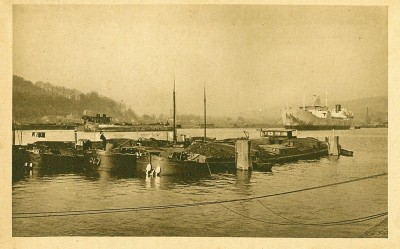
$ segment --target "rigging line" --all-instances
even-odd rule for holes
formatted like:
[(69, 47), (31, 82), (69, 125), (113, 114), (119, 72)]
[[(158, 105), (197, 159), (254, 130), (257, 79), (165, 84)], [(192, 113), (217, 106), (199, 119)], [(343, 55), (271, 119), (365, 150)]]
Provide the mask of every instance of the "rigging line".
[(280, 215), (269, 208), (259, 200), (258, 201), (259, 203), (271, 212), (279, 217), (280, 217), (290, 222), (301, 225), (319, 225), (323, 226), (334, 225), (338, 223), (342, 224), (346, 224), (348, 223), (350, 224), (355, 221), (364, 221), (364, 219), (374, 218), (378, 218), (384, 216), (385, 216), (389, 213), (388, 212), (384, 212), (377, 214), (372, 215), (364, 217), (357, 218), (345, 220), (346, 221), (336, 221), (317, 223), (304, 223), (292, 220)]
[(275, 122), (274, 126), (275, 125), (281, 122), (282, 120), (282, 118), (280, 118)]
[(222, 204), (219, 205), (221, 205), (230, 211), (244, 218), (264, 223), (268, 224), (281, 225), (298, 225), (319, 226), (324, 226), (345, 225), (357, 223), (358, 223), (374, 219), (385, 216), (387, 215), (387, 211), (382, 213), (369, 216), (361, 217), (356, 219), (339, 221), (334, 222), (330, 223), (316, 223), (312, 224), (308, 223), (289, 223), (275, 222), (267, 221), (255, 218), (241, 214), (240, 213), (233, 210)]
[[(143, 207), (121, 208), (104, 209), (90, 210), (83, 210), (65, 211), (58, 212), (56, 211), (52, 212), (48, 212), (26, 213), (17, 213), (15, 217), (13, 218), (28, 218), (32, 217), (34, 218), (39, 217), (62, 216), (69, 216), (91, 214), (95, 214), (114, 213), (123, 212), (144, 211), (151, 210), (168, 209), (173, 208), (186, 207), (195, 206), (195, 205), (191, 203), (186, 203), (188, 204), (176, 204), (160, 206), (147, 206)], [(29, 215), (27, 216), (17, 216), (19, 215)]]
[(208, 170), (210, 174), (211, 177), (212, 175), (208, 162), (206, 162), (208, 169)]
[(287, 218), (283, 216), (282, 216), (275, 212), (271, 209), (265, 205), (258, 199), (257, 200), (261, 205), (267, 209), (272, 213), (281, 218), (287, 221), (298, 224), (302, 224), (301, 223)]
[(381, 213), (380, 213), (363, 217), (356, 218), (352, 219), (349, 219), (341, 221), (335, 221), (319, 223), (319, 225), (325, 226), (334, 225), (339, 224), (337, 223), (344, 224), (351, 224), (356, 223), (373, 219), (386, 216), (388, 215), (388, 212), (383, 212)]
[(266, 221), (255, 218), (254, 218), (247, 216), (244, 215), (229, 208), (221, 203), (219, 204), (228, 210), (242, 217), (252, 220), (264, 223), (278, 225), (291, 225), (291, 223), (287, 223), (273, 222)]
[[(387, 175), (387, 173), (380, 173), (382, 174), (373, 175), (365, 177), (353, 179), (345, 181), (312, 187), (301, 189), (260, 196), (244, 198), (227, 200), (217, 201), (213, 201), (193, 203), (181, 204), (176, 204), (157, 206), (132, 207), (124, 208), (101, 209), (87, 210), (58, 211), (46, 212), (35, 212), (15, 213), (14, 219), (15, 218), (44, 217), (55, 216), (81, 215), (88, 214), (108, 213), (121, 212), (142, 211), (151, 210), (164, 209), (186, 207), (208, 205), (224, 203), (228, 203), (253, 200), (283, 195), (301, 192), (305, 191), (334, 186), (342, 184), (364, 180), (371, 178)], [(26, 216), (17, 216), (19, 215), (28, 215)]]
[(179, 204), (160, 206), (141, 207), (133, 208), (123, 208), (117, 209), (95, 210), (84, 210), (81, 212), (73, 211), (59, 212), (61, 213), (52, 212), (52, 214), (48, 213), (43, 213), (43, 215), (26, 216), (14, 217), (15, 218), (27, 218), (34, 217), (32, 218), (43, 217), (50, 217), (69, 216), (73, 216), (89, 214), (97, 214), (116, 213), (120, 212), (139, 211), (155, 210), (164, 209), (174, 208), (185, 207), (196, 206), (194, 201), (190, 198), (189, 198), (193, 203), (183, 204)]

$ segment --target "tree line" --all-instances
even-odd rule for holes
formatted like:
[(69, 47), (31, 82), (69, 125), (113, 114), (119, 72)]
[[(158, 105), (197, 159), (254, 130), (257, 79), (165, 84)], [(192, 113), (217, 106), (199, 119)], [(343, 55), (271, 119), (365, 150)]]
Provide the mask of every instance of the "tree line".
[[(106, 114), (117, 121), (134, 122), (140, 120), (139, 116), (130, 108), (126, 108), (126, 106), (111, 99), (100, 95), (95, 91), (87, 93), (81, 93), (75, 90), (80, 95), (76, 98), (72, 98), (65, 95), (63, 91), (59, 91), (59, 87), (53, 87), (58, 91), (49, 91), (17, 75), (13, 75), (12, 117), (14, 121), (20, 122), (37, 123), (53, 123), (80, 122), (82, 117), (85, 113), (89, 115), (102, 114)], [(47, 88), (52, 86), (46, 83)]]

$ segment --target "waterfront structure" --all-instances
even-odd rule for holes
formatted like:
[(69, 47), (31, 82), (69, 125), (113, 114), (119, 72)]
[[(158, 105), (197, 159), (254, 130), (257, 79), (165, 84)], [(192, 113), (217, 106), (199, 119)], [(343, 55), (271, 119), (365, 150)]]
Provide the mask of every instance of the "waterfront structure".
[(107, 116), (106, 114), (103, 114), (103, 116), (100, 116), (100, 114), (96, 114), (96, 116), (92, 116), (84, 115), (82, 118), (82, 119), (86, 125), (88, 123), (106, 124), (110, 124), (112, 120), (112, 118)]

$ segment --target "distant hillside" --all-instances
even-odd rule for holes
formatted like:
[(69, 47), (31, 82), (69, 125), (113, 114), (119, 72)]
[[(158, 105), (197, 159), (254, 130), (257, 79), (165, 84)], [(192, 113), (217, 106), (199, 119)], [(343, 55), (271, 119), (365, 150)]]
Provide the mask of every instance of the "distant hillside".
[(343, 101), (340, 102), (342, 106), (352, 111), (354, 115), (354, 124), (365, 124), (367, 120), (367, 107), (368, 109), (368, 117), (370, 123), (381, 123), (388, 120), (388, 96), (380, 96), (378, 97), (373, 97), (357, 99), (353, 100)]
[[(131, 122), (144, 123), (163, 122), (167, 120), (168, 116), (161, 114), (157, 117), (153, 114), (145, 114), (140, 117), (131, 109), (107, 97), (101, 96), (97, 92), (83, 93), (75, 89), (71, 89), (55, 86), (49, 83), (38, 82), (34, 84), (18, 76), (13, 75), (13, 120), (22, 123), (62, 123), (81, 122), (81, 118), (85, 111), (87, 115), (104, 114), (113, 117), (113, 122)], [(364, 124), (366, 120), (367, 108), (370, 123), (381, 123), (388, 120), (388, 96), (374, 97), (334, 102), (340, 104), (354, 113), (354, 124)], [(256, 107), (251, 111), (237, 113), (236, 117), (213, 117), (210, 115), (207, 120), (217, 126), (229, 127), (237, 125), (242, 126), (248, 124), (268, 124), (274, 126), (282, 125), (280, 111), (283, 106), (263, 106), (261, 112)], [(183, 125), (195, 126), (203, 122), (203, 117), (198, 115), (177, 113), (177, 122)], [(333, 102), (329, 107), (334, 108)]]
[(48, 83), (38, 82), (34, 84), (21, 77), (13, 75), (13, 98), (12, 102), (13, 112), (13, 120), (18, 122), (41, 123), (51, 123), (80, 122), (82, 116), (85, 112), (89, 115), (94, 115), (98, 113), (107, 115), (113, 117), (114, 121), (123, 121), (132, 122), (137, 120), (138, 118), (134, 111), (109, 98), (100, 95), (96, 92), (91, 92), (86, 94), (82, 93), (77, 90), (54, 86)]

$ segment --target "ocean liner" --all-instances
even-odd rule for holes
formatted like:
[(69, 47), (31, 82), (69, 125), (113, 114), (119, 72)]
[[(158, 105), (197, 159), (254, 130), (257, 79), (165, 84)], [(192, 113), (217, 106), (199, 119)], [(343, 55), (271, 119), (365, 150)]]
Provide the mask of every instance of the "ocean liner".
[(352, 123), (353, 119), (353, 115), (350, 111), (345, 108), (342, 108), (340, 104), (335, 105), (335, 109), (329, 109), (326, 103), (325, 107), (322, 105), (319, 97), (314, 95), (315, 99), (314, 104), (306, 106), (303, 101), (303, 106), (297, 107), (298, 108), (290, 107), (285, 107), (282, 111), (282, 119), (284, 127), (288, 129), (307, 130), (322, 130), (337, 129), (341, 130), (345, 129), (349, 129)]

